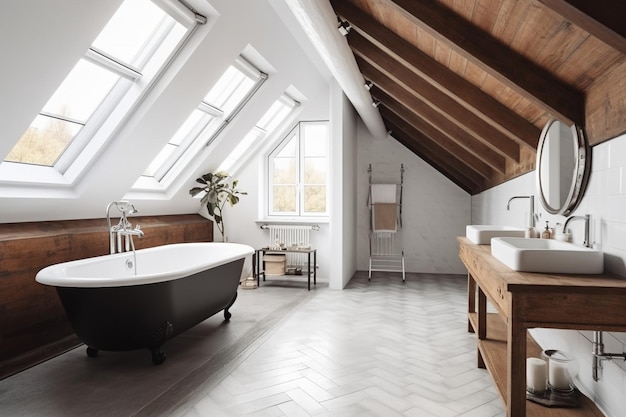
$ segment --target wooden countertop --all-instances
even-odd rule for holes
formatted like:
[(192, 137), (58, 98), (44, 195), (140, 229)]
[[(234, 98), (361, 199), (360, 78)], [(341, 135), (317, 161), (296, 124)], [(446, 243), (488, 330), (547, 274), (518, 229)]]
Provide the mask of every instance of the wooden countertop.
[(609, 288), (626, 295), (626, 279), (610, 274), (585, 275), (569, 274), (557, 274), (522, 272), (515, 271), (503, 264), (491, 255), (491, 245), (476, 245), (465, 237), (457, 237), (462, 249), (471, 251), (473, 255), (480, 259), (485, 268), (499, 273), (506, 284), (506, 289), (511, 292), (520, 291), (535, 291), (539, 288), (543, 291), (595, 291), (600, 290), (604, 292)]

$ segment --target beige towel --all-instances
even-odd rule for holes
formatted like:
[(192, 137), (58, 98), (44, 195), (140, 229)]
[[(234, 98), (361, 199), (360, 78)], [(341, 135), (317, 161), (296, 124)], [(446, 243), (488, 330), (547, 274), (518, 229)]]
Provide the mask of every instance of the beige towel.
[(396, 203), (397, 193), (397, 184), (371, 184), (371, 203)]
[(373, 230), (376, 232), (397, 232), (397, 204), (393, 203), (379, 203), (372, 205), (372, 212)]

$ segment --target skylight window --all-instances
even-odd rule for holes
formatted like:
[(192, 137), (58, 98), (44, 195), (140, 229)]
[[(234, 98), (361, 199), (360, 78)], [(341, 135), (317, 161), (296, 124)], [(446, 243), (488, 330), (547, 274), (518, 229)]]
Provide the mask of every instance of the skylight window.
[(188, 118), (151, 163), (134, 187), (139, 188), (145, 185), (145, 177), (151, 177), (159, 183), (172, 179), (193, 156), (204, 146), (209, 146), (245, 105), (268, 77), (241, 57), (234, 64), (229, 67), (207, 94), (198, 107)]
[(26, 163), (40, 165), (53, 166), (57, 159), (81, 130), (95, 110), (99, 106), (118, 80), (119, 76), (85, 60), (81, 59), (32, 123), (15, 146), (6, 157), (5, 161)]
[[(154, 78), (189, 30), (149, 0), (125, 0), (82, 58), (75, 66), (6, 157), (4, 162), (10, 162), (55, 168), (63, 174), (97, 135), (106, 136), (114, 131), (115, 126), (107, 125), (107, 118), (115, 111), (132, 111), (131, 103), (136, 101)], [(140, 88), (130, 89), (140, 78), (142, 82)], [(107, 138), (100, 138), (97, 145), (102, 145)], [(126, 105), (119, 106), (126, 101)]]
[(232, 168), (238, 163), (243, 155), (248, 151), (259, 144), (270, 135), (274, 132), (277, 127), (284, 121), (299, 104), (298, 102), (290, 98), (286, 94), (277, 99), (274, 103), (261, 118), (257, 124), (250, 131), (239, 143), (222, 163), (217, 170), (231, 173)]

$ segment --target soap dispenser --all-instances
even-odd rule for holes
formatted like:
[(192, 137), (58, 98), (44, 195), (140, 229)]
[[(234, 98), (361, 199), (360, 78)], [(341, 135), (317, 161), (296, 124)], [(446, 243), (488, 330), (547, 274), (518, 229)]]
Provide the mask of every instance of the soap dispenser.
[(544, 230), (542, 231), (541, 235), (541, 239), (551, 239), (552, 235), (551, 231), (549, 227), (549, 223), (550, 222), (546, 221), (546, 225)]

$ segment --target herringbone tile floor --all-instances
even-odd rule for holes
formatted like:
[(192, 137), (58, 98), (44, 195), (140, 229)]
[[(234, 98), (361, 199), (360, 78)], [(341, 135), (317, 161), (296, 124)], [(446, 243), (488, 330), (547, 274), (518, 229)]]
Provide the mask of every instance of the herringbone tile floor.
[(475, 337), (466, 331), (466, 279), (460, 276), (409, 274), (405, 283), (395, 274), (377, 273), (370, 283), (365, 274), (359, 273), (342, 292), (316, 288), (316, 293), (292, 312), (252, 347), (230, 364), (232, 368), (223, 379), (198, 395), (178, 412), (185, 417), (258, 416), (333, 416), (478, 417), (505, 416), (502, 405), (487, 371), (476, 368)]

